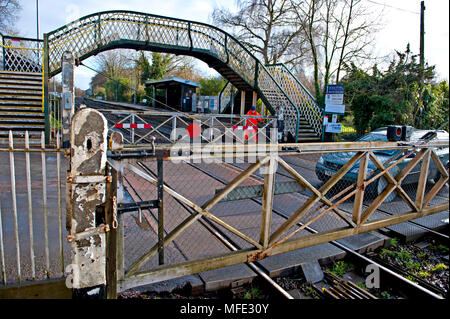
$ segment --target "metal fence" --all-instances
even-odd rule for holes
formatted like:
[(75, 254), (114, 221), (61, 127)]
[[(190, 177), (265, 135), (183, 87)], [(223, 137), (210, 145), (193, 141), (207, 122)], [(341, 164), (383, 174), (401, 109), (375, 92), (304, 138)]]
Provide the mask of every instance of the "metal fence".
[[(130, 146), (144, 146), (155, 142), (157, 144), (173, 144), (183, 140), (200, 137), (202, 143), (213, 143), (225, 141), (225, 138), (233, 140), (243, 144), (254, 137), (261, 134), (265, 138), (270, 137), (270, 129), (277, 126), (277, 117), (258, 116), (210, 114), (208, 115), (191, 115), (183, 113), (173, 112), (166, 112), (144, 111), (140, 112), (132, 111), (108, 110), (98, 110), (107, 117), (109, 128), (109, 137), (112, 132), (120, 132), (123, 136), (124, 144)], [(257, 121), (257, 126), (255, 126), (248, 120), (253, 119)]]
[(65, 213), (65, 180), (61, 176), (67, 169), (67, 163), (62, 149), (49, 149), (45, 147), (44, 133), (41, 134), (41, 145), (30, 144), (28, 132), (25, 133), (25, 139), (14, 140), (10, 130), (9, 141), (9, 147), (0, 148), (0, 163), (3, 174), (0, 180), (0, 238), (1, 280), (0, 289), (30, 282), (37, 282), (48, 279), (63, 278), (65, 265), (70, 264), (70, 247), (63, 238), (68, 235), (62, 223)]
[[(448, 156), (448, 140), (417, 144), (406, 144), (387, 142), (316, 144), (309, 144), (281, 145), (267, 145), (272, 151), (250, 150), (247, 145), (235, 147), (233, 153), (225, 153), (223, 147), (217, 147), (215, 154), (194, 154), (187, 156), (160, 155), (158, 160), (148, 155), (127, 159), (126, 152), (114, 152), (109, 162), (119, 173), (119, 206), (135, 207), (121, 212), (119, 207), (121, 234), (119, 241), (119, 291), (136, 286), (240, 263), (257, 260), (273, 255), (322, 243), (397, 224), (409, 220), (436, 214), (438, 221), (448, 218)], [(219, 240), (217, 235), (224, 236), (240, 249), (233, 251)], [(276, 174), (266, 174), (269, 167), (276, 168)], [(150, 203), (155, 200), (163, 202), (159, 208)]]
[(50, 92), (48, 96), (49, 120), (50, 143), (56, 145), (61, 142), (56, 140), (62, 136), (62, 125), (61, 99), (61, 94), (56, 92)]

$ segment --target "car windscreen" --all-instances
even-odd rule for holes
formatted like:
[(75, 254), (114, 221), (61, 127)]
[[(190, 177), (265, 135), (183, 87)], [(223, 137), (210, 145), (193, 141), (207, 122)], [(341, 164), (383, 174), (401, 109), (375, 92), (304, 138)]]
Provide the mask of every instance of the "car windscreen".
[[(363, 136), (356, 140), (357, 141), (366, 142), (370, 141), (379, 142), (379, 141), (383, 142), (387, 142), (388, 141), (385, 131), (383, 135), (383, 133), (369, 133)], [(375, 150), (374, 153), (386, 155), (391, 156), (399, 152), (397, 151), (399, 150)]]

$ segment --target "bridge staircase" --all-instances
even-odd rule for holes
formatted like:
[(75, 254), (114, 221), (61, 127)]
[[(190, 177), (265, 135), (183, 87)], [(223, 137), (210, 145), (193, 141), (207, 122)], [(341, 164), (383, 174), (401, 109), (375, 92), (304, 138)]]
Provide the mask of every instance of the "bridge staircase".
[[(272, 106), (276, 105), (281, 108), (286, 112), (285, 120), (288, 126), (288, 130), (291, 134), (291, 141), (294, 140), (295, 133), (297, 130), (297, 142), (314, 142), (321, 141), (323, 112), (312, 95), (301, 83), (296, 76), (292, 74), (284, 64), (278, 64), (266, 66), (274, 79), (287, 95), (280, 95), (278, 91), (263, 87), (261, 89), (264, 96)], [(231, 93), (233, 90), (233, 114), (240, 114), (241, 94), (229, 81), (220, 94), (221, 104), (221, 113), (231, 113)], [(247, 91), (245, 97), (245, 113), (249, 110), (252, 103), (252, 91)], [(298, 114), (296, 114), (290, 104), (289, 99), (294, 102), (298, 110)]]
[(45, 128), (45, 117), (42, 108), (42, 73), (20, 72), (0, 71), (0, 140), (8, 139), (9, 131), (12, 131), (14, 137), (24, 137), (26, 131), (29, 132), (30, 139), (39, 139)]

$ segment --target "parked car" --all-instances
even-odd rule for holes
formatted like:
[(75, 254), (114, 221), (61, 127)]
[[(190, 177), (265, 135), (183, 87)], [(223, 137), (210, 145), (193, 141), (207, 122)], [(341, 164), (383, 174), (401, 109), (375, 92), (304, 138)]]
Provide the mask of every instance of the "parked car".
[[(317, 177), (324, 182), (332, 176), (347, 162), (355, 155), (355, 152), (343, 152), (341, 153), (332, 153), (324, 155), (319, 159), (315, 169)], [(388, 141), (387, 136), (387, 128), (383, 127), (373, 131), (359, 138), (356, 142), (379, 141)], [(371, 183), (366, 191), (370, 195), (378, 195), (385, 189), (388, 183), (384, 177), (382, 177)], [(413, 184), (418, 182), (420, 174), (421, 162), (419, 162), (404, 180), (401, 185), (409, 184)], [(403, 151), (399, 150), (377, 150), (373, 152), (382, 163)], [(355, 183), (359, 172), (359, 160), (342, 178), (343, 181), (349, 183)], [(436, 153), (445, 167), (449, 166), (449, 147), (441, 147), (436, 149)], [(436, 181), (440, 178), (440, 173), (435, 163), (431, 159), (428, 174), (428, 181)], [(395, 177), (416, 155), (412, 154), (390, 170), (390, 174)], [(417, 141), (428, 132), (433, 131), (425, 130), (413, 129), (409, 141)], [(434, 140), (443, 140), (448, 142), (449, 138), (449, 133), (445, 131), (439, 130)], [(367, 172), (368, 175), (378, 168), (369, 160)], [(393, 192), (385, 201), (392, 201), (395, 197), (397, 193)]]

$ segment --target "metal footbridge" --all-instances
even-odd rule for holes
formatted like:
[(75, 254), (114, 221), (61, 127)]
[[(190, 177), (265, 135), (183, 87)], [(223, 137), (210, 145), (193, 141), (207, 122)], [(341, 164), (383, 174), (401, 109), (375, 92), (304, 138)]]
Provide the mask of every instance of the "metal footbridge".
[[(44, 35), (43, 42), (32, 43), (33, 39), (22, 39), (18, 42), (7, 36), (2, 37), (3, 59), (3, 69), (10, 71), (43, 72), (44, 94), (42, 111), (45, 115), (46, 132), (49, 136), (50, 117), (48, 103), (48, 79), (61, 72), (61, 60), (64, 52), (71, 52), (79, 62), (104, 51), (121, 48), (162, 52), (195, 57), (205, 62), (228, 80), (228, 89), (232, 88), (259, 97), (273, 116), (282, 113), (286, 129), (295, 141), (319, 140), (322, 133), (322, 109), (300, 82), (283, 64), (265, 65), (257, 58), (238, 40), (226, 32), (214, 26), (202, 23), (130, 11), (107, 11), (88, 15)], [(241, 111), (247, 111), (255, 100), (241, 104)]]

